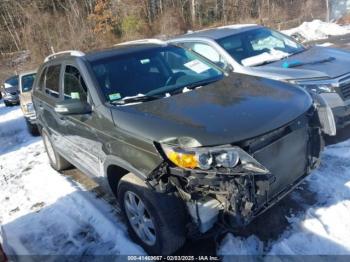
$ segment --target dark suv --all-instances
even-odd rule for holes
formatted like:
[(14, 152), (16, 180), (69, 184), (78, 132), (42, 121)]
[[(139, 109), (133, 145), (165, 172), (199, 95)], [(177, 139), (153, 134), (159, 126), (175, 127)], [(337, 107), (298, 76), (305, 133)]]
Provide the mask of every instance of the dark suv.
[(219, 224), (238, 229), (246, 225), (289, 192), (318, 165), (322, 142), (320, 120), (326, 133), (333, 118), (329, 108), (322, 107), (322, 101), (314, 101), (306, 91), (288, 84), (266, 79), (236, 74), (228, 74), (204, 58), (186, 49), (156, 41), (145, 41), (120, 45), (112, 49), (85, 54), (77, 51), (69, 51), (51, 55), (39, 69), (34, 85), (33, 99), (38, 123), (52, 167), (59, 171), (72, 164), (94, 178), (104, 187), (111, 190), (117, 197), (130, 229), (131, 234), (149, 253), (168, 254), (182, 246), (187, 236), (205, 233)]
[(0, 92), (2, 93), (2, 95), (3, 99), (6, 106), (14, 105), (18, 105), (19, 103), (19, 89), (18, 85), (19, 81), (18, 75), (15, 75), (5, 80), (3, 86), (2, 84)]

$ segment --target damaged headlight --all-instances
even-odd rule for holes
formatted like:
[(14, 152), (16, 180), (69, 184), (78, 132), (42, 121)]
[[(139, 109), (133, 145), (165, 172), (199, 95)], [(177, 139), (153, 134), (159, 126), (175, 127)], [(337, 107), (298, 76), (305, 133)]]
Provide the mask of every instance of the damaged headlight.
[(165, 154), (170, 161), (177, 166), (182, 168), (189, 169), (196, 169), (207, 170), (215, 168), (234, 168), (241, 165), (243, 169), (261, 173), (268, 173), (268, 170), (243, 150), (240, 148), (235, 146), (229, 147), (211, 147), (189, 148), (185, 148), (178, 146), (174, 146), (170, 145), (162, 144), (162, 148)]
[(219, 167), (232, 168), (236, 166), (239, 162), (240, 158), (238, 153), (234, 148), (232, 149), (228, 149), (220, 151), (207, 150), (200, 152), (201, 151), (194, 152), (197, 163), (196, 167), (197, 167), (203, 170), (208, 170), (212, 168), (213, 167)]

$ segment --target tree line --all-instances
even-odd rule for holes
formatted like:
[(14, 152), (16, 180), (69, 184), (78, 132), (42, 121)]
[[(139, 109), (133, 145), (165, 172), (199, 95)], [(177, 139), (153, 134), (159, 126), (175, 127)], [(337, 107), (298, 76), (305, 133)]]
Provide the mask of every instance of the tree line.
[(76, 49), (85, 50), (109, 46), (121, 41), (153, 36), (162, 37), (184, 33), (188, 30), (199, 29), (205, 27), (235, 23), (259, 23), (280, 29), (296, 25), (301, 21), (316, 18), (324, 19), (326, 15), (326, 1), (320, 0), (0, 0), (0, 53), (6, 53), (24, 50), (29, 50), (32, 61), (37, 62), (52, 51), (58, 51), (66, 49)]

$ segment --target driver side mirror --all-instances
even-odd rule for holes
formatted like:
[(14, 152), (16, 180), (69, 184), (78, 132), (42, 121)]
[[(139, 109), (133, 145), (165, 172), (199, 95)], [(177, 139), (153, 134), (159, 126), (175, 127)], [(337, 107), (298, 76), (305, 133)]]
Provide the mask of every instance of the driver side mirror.
[(292, 38), (299, 43), (302, 43), (306, 41), (305, 37), (304, 37), (299, 33), (295, 33), (290, 36)]
[(234, 67), (230, 64), (229, 63), (225, 63), (224, 68), (223, 66), (224, 71), (228, 73), (229, 74), (233, 72), (234, 71)]
[(89, 105), (86, 101), (82, 101), (78, 99), (71, 99), (67, 100), (64, 100), (57, 103), (56, 104), (54, 108), (55, 112), (64, 115), (84, 114), (89, 114), (92, 112), (92, 108), (90, 104)]

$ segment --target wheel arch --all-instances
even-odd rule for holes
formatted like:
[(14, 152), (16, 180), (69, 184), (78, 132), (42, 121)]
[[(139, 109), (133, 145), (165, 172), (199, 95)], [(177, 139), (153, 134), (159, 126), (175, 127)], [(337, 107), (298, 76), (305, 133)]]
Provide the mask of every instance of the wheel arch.
[(139, 170), (135, 168), (125, 161), (115, 156), (108, 156), (104, 163), (104, 173), (107, 179), (109, 187), (116, 197), (117, 195), (117, 188), (121, 178), (127, 174), (132, 173), (138, 177), (143, 180), (147, 180), (147, 175), (143, 173)]

